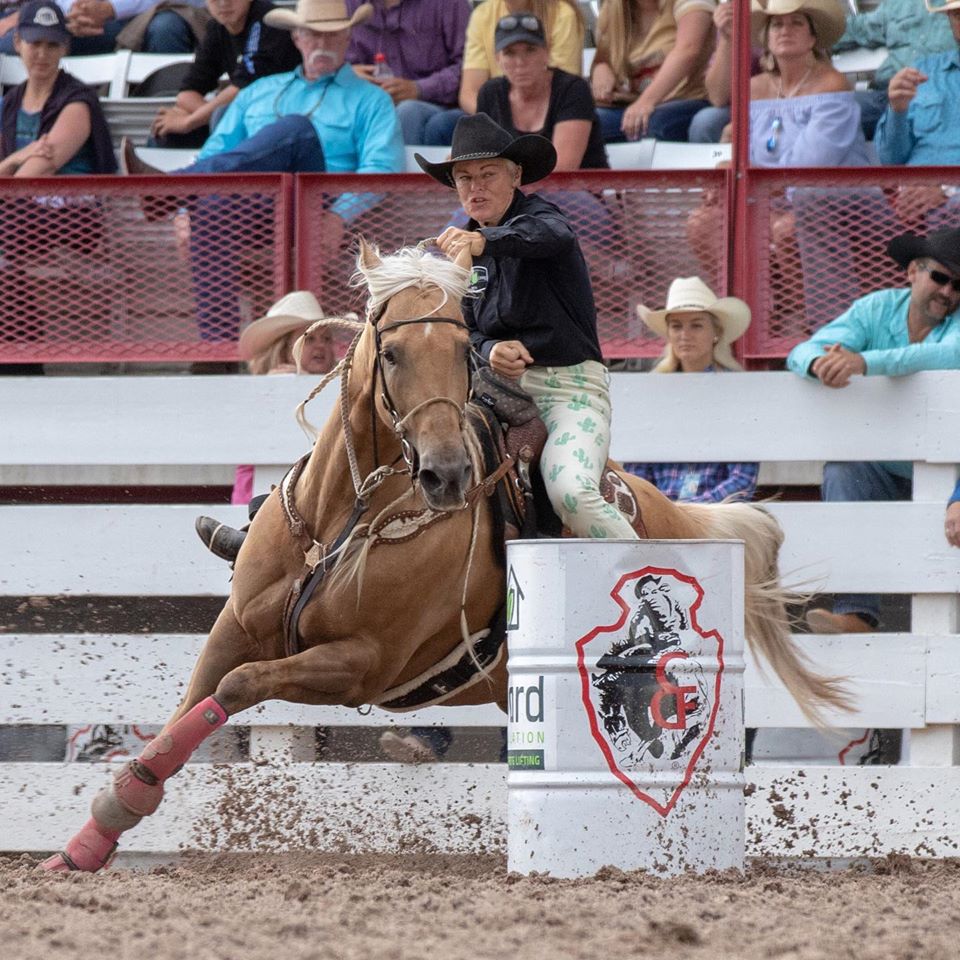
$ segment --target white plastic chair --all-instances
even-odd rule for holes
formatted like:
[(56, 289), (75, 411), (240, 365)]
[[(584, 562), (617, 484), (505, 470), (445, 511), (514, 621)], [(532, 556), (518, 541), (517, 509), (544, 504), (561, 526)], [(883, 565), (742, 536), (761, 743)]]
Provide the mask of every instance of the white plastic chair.
[(27, 78), (26, 70), (19, 56), (13, 55), (5, 54), (0, 56), (0, 86), (5, 88), (17, 85), (25, 81)]
[(94, 88), (107, 86), (109, 96), (126, 71), (126, 65), (130, 55), (128, 50), (111, 53), (86, 56), (64, 57), (61, 63), (62, 68), (77, 79)]
[(116, 91), (111, 90), (111, 97), (129, 97), (131, 86), (141, 83), (154, 73), (165, 67), (180, 63), (192, 63), (195, 55), (191, 53), (164, 54), (133, 52), (130, 56), (122, 90)]
[(732, 145), (728, 143), (709, 144), (662, 141), (656, 141), (654, 145), (651, 168), (657, 170), (673, 169), (677, 170), (688, 169), (714, 169), (720, 161), (730, 161), (732, 154)]
[(444, 146), (406, 145), (405, 150), (405, 171), (409, 173), (419, 173), (423, 172), (413, 156), (418, 153), (431, 162), (443, 162), (450, 156), (450, 147)]
[(606, 144), (605, 148), (611, 169), (622, 170), (643, 170), (651, 168), (654, 154), (655, 140), (651, 138), (645, 138), (638, 141), (620, 143)]
[(865, 48), (858, 48), (834, 54), (831, 59), (834, 68), (848, 77), (862, 77), (857, 79), (855, 85), (857, 89), (866, 89), (869, 80), (864, 77), (871, 77), (886, 59), (888, 55), (888, 49), (884, 47), (871, 49)]
[(195, 160), (198, 151), (191, 149), (183, 149), (147, 147), (137, 147), (135, 151), (138, 157), (145, 162), (158, 169), (167, 172), (180, 169), (189, 165)]

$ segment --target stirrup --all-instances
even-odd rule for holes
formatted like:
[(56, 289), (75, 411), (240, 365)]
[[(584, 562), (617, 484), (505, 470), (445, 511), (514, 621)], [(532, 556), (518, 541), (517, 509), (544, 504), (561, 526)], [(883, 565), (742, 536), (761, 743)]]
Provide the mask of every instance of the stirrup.
[(198, 535), (208, 550), (216, 556), (231, 563), (235, 561), (246, 537), (246, 532), (239, 530), (220, 522), (213, 518), (201, 515), (195, 520), (195, 528)]

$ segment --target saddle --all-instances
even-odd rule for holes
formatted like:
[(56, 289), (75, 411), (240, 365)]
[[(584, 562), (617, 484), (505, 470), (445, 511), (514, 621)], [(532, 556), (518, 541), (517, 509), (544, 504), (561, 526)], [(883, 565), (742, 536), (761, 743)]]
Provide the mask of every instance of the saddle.
[[(485, 365), (476, 371), (473, 378), (473, 396), (470, 407), (474, 412), (474, 424), (484, 452), (484, 470), (490, 474), (508, 455), (514, 464), (498, 486), (496, 527), (503, 529), (503, 540), (570, 537), (571, 533), (563, 524), (550, 502), (539, 466), (539, 459), (547, 440), (547, 429), (540, 416), (534, 400), (515, 380), (501, 376)], [(600, 481), (600, 493), (605, 501), (615, 506), (625, 515), (640, 538), (647, 537), (638, 501), (615, 463), (608, 460)]]

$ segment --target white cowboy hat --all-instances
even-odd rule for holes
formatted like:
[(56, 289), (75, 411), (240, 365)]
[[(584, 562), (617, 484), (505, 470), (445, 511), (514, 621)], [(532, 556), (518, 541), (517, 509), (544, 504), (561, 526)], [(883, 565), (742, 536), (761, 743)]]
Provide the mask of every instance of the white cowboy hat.
[(672, 314), (696, 312), (707, 312), (716, 318), (722, 328), (719, 340), (714, 349), (714, 356), (723, 366), (729, 366), (734, 359), (730, 350), (730, 344), (741, 336), (751, 324), (751, 312), (749, 306), (742, 300), (732, 297), (718, 299), (710, 288), (698, 277), (676, 278), (669, 287), (666, 308), (654, 312), (641, 304), (636, 308), (640, 319), (652, 330), (663, 338), (667, 338), (667, 319)]
[(298, 0), (295, 10), (283, 9), (273, 9), (264, 16), (263, 22), (269, 26), (290, 31), (300, 27), (319, 32), (333, 32), (352, 27), (369, 19), (373, 11), (372, 3), (364, 3), (358, 7), (351, 17), (348, 13), (347, 6), (343, 0)]
[(752, 0), (751, 9), (751, 25), (756, 36), (760, 37), (769, 17), (786, 15), (797, 12), (805, 13), (813, 24), (818, 47), (829, 51), (843, 34), (846, 26), (846, 12), (837, 0)]
[(925, 0), (925, 4), (929, 13), (936, 13), (947, 12), (956, 9), (960, 9), (960, 0)]
[(325, 317), (322, 307), (313, 294), (308, 291), (295, 291), (282, 298), (269, 309), (267, 315), (254, 321), (242, 331), (239, 340), (239, 354), (242, 359), (249, 360), (261, 354), (281, 338), (293, 331), (304, 329), (314, 322)]

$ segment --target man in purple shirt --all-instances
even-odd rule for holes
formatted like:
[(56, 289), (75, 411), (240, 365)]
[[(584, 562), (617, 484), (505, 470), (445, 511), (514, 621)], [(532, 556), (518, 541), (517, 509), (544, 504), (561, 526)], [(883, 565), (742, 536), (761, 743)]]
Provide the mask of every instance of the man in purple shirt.
[[(439, 120), (446, 110), (457, 105), (466, 29), (470, 13), (469, 0), (373, 0), (374, 12), (369, 21), (353, 28), (346, 58), (354, 67), (355, 72), (382, 87), (394, 100), (405, 144), (429, 145), (448, 143), (446, 127), (440, 132), (432, 132), (432, 121)], [(383, 54), (383, 62), (391, 75), (385, 77), (377, 69), (377, 54)], [(348, 12), (352, 13), (364, 0), (347, 0)]]

